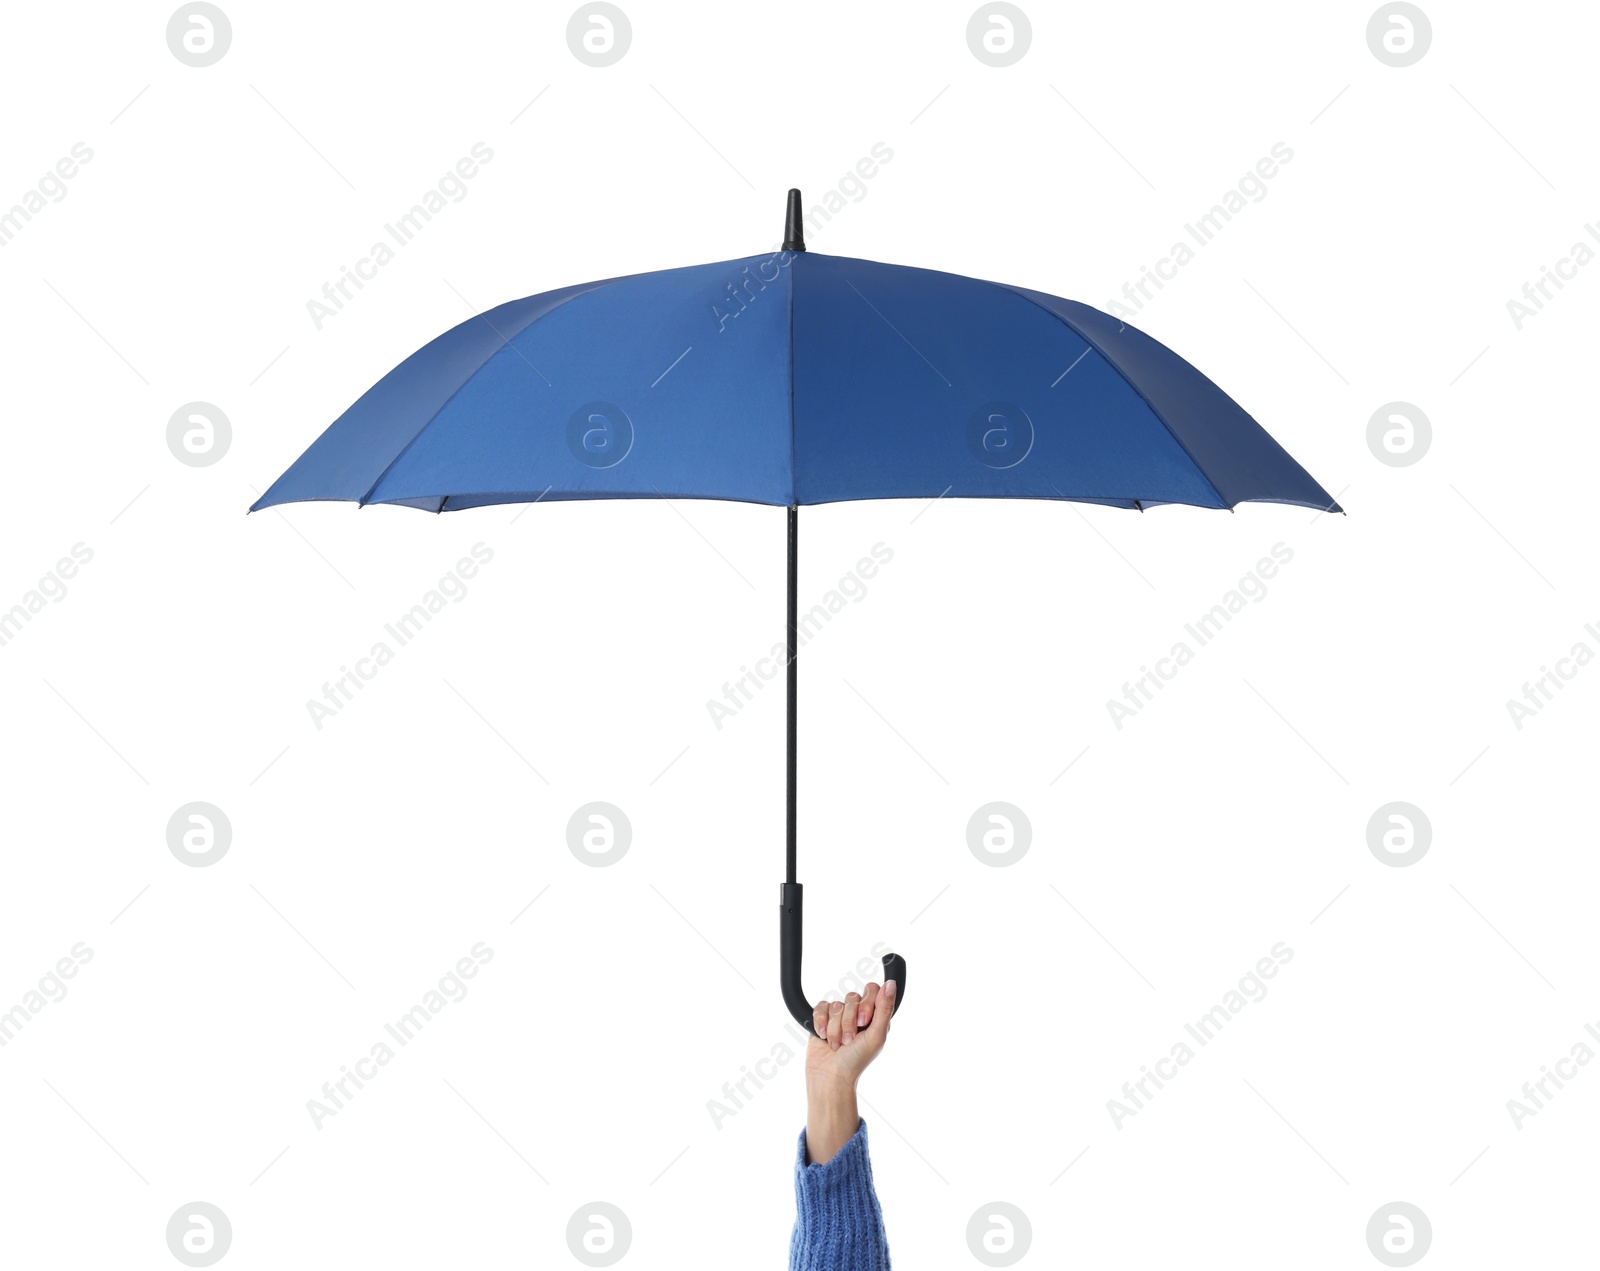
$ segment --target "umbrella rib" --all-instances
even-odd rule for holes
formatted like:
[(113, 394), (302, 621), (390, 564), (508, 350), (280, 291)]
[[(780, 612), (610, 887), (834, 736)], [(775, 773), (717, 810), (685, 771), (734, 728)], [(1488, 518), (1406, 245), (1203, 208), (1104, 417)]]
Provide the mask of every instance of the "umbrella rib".
[(786, 279), (787, 293), (788, 349), (787, 362), (790, 454), (789, 474), (790, 495), (789, 506), (794, 509), (799, 507), (798, 492), (797, 451), (794, 402), (795, 392), (794, 353), (794, 312), (795, 270), (791, 268)]
[[(397, 464), (411, 449), (426, 430), (485, 366), (510, 346), (510, 339), (502, 336), (492, 322), (484, 319), (486, 324), (503, 342), (467, 374), (439, 407), (419, 426), (414, 434), (379, 473), (365, 492), (356, 502), (364, 507), (373, 493)], [(538, 314), (513, 333), (514, 338), (543, 318), (576, 299), (621, 280), (614, 278), (600, 281), (578, 290)], [(480, 312), (465, 321), (470, 322), (484, 317)]]
[(920, 357), (949, 388), (953, 385), (934, 365), (849, 279), (843, 279), (846, 283), (901, 340)]
[(1099, 356), (1146, 406), (1179, 448), (1205, 483), (1217, 496), (1220, 506), (1231, 509), (1232, 505), (1217, 487), (1193, 453), (1145, 394), (1097, 342), (1061, 314), (1039, 303), (1015, 287), (982, 279), (978, 280), (990, 286), (1014, 295), (1060, 322), (1065, 328), (1080, 339)]
[[(502, 348), (510, 348), (543, 380), (547, 387), (553, 387), (548, 378), (523, 354), (511, 344), (511, 338), (504, 336), (486, 316), (488, 310), (477, 310), (454, 285), (445, 279), (445, 283), (463, 302), (469, 309), (474, 310), (473, 316), (482, 319), (502, 342)], [(540, 319), (535, 318), (522, 329), (525, 330)], [(496, 354), (502, 350), (496, 349)], [(547, 316), (541, 313), (540, 317)]]

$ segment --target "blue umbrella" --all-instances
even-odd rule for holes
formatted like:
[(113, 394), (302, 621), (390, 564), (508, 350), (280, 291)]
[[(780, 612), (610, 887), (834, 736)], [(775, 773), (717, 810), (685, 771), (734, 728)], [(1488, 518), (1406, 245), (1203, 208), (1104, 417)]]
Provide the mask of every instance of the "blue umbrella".
[[(880, 498), (994, 497), (1066, 500), (1140, 509), (1166, 503), (1230, 509), (1242, 501), (1277, 502), (1339, 512), (1336, 502), (1255, 420), (1196, 368), (1144, 333), (1091, 307), (1029, 289), (928, 270), (805, 252), (800, 191), (790, 190), (784, 243), (777, 252), (578, 285), (502, 304), (443, 333), (390, 371), (330, 426), (251, 508), (320, 500), (394, 504), (439, 512), (503, 503), (610, 498), (709, 498), (788, 508), (787, 872), (780, 903), (781, 986), (786, 1006), (803, 1028), (811, 1025), (813, 1005), (801, 988), (802, 888), (796, 878), (796, 698), (798, 510), (801, 505)], [(889, 953), (883, 967), (905, 1001), (906, 961)]]

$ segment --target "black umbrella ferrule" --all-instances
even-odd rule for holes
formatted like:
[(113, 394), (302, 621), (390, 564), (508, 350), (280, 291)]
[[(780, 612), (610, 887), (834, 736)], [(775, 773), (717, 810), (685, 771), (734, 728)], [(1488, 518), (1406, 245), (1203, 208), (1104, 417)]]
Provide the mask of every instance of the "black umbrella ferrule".
[(787, 198), (785, 231), (782, 251), (802, 252), (806, 250), (803, 235), (801, 193), (798, 188), (792, 188), (788, 191)]

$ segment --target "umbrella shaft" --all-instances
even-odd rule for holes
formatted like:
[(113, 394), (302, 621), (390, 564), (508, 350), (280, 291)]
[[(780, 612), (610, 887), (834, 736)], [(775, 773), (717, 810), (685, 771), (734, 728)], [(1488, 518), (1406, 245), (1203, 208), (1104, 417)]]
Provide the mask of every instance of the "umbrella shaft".
[(790, 884), (797, 883), (796, 816), (797, 792), (797, 719), (798, 589), (797, 585), (798, 547), (798, 508), (792, 504), (788, 509), (787, 622), (788, 655), (787, 668), (786, 880)]

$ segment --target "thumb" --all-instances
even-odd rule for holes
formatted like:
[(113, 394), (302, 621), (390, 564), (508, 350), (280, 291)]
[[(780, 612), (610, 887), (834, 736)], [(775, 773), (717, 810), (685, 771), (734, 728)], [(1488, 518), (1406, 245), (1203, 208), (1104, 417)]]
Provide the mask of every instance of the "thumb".
[(891, 1018), (898, 999), (898, 986), (894, 980), (887, 980), (877, 997), (875, 1013), (863, 1035), (879, 1041), (888, 1033)]

